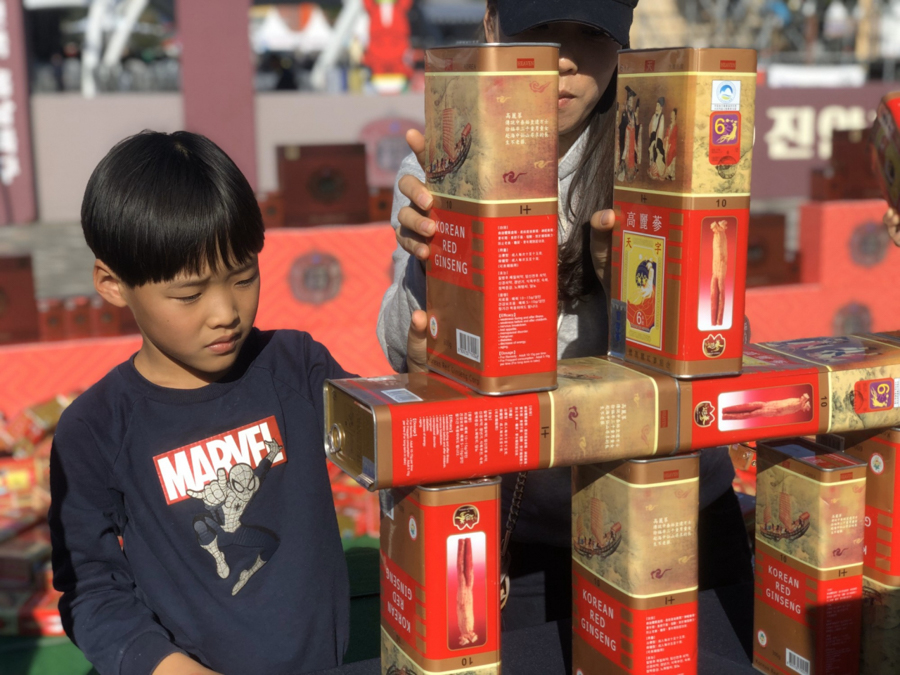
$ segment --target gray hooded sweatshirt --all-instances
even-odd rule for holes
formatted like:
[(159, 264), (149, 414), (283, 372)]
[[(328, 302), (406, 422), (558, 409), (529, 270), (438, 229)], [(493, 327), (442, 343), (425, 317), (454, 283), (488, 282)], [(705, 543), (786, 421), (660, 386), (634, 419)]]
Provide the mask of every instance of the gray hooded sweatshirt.
[[(521, 511), (513, 539), (524, 542), (536, 542), (569, 548), (571, 541), (571, 469), (564, 467), (530, 472), (525, 488)], [(406, 350), (408, 330), (413, 311), (425, 308), (426, 279), (423, 264), (398, 246), (393, 255), (393, 283), (385, 293), (378, 317), (377, 330), (378, 339), (393, 369), (398, 372), (406, 372)], [(558, 332), (558, 358), (606, 355), (608, 340), (608, 319), (606, 299), (601, 288), (591, 295), (566, 304), (559, 315)], [(701, 459), (701, 508), (712, 502), (728, 489), (734, 476), (730, 460), (724, 449), (706, 450)], [(587, 134), (585, 130), (560, 161), (558, 170), (560, 199), (558, 240), (561, 244), (565, 240), (569, 227), (566, 197), (586, 142)], [(411, 174), (424, 182), (425, 173), (412, 153), (403, 160), (395, 183), (391, 222), (395, 229), (399, 227), (398, 215), (401, 208), (410, 204), (410, 200), (401, 193), (398, 186), (400, 177)], [(515, 474), (503, 476), (503, 510), (507, 513), (515, 483)]]

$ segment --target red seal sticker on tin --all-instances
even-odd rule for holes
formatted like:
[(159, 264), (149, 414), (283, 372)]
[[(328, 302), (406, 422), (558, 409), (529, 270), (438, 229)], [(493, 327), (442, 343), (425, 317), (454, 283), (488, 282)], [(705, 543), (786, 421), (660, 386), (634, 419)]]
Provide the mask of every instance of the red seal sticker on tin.
[(714, 165), (734, 165), (740, 161), (741, 115), (739, 111), (728, 111), (724, 112), (713, 112), (710, 117), (709, 158), (710, 163)]

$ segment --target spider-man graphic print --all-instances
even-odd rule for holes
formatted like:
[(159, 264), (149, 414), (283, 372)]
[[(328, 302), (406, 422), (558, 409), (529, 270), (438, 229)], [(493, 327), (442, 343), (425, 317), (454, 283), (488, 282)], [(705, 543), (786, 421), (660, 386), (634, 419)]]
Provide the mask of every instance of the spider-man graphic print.
[(276, 534), (261, 526), (242, 523), (242, 517), (251, 501), (261, 488), (270, 469), (285, 460), (284, 450), (275, 417), (265, 419), (157, 456), (154, 460), (162, 488), (169, 504), (189, 499), (194, 500), (204, 508), (193, 517), (193, 528), (198, 545), (210, 555), (211, 567), (220, 578), (231, 582), (231, 594), (236, 595), (271, 558), (279, 546), (280, 540)]

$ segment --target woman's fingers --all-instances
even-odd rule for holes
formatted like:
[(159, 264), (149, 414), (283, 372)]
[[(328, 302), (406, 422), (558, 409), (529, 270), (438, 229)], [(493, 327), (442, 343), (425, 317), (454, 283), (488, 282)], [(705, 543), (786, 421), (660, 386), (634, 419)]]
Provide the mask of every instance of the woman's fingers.
[(396, 230), (396, 237), (399, 245), (410, 254), (421, 260), (427, 259), (430, 253), (429, 243), (435, 232), (436, 226), (433, 220), (427, 216), (432, 203), (432, 197), (423, 183), (414, 176), (405, 174), (398, 183), (399, 191), (411, 200), (411, 205), (401, 208), (397, 215), (400, 225)]
[(603, 231), (611, 230), (614, 226), (615, 222), (615, 212), (611, 209), (605, 209), (594, 213), (590, 220), (591, 227), (596, 230)]
[(407, 368), (408, 372), (423, 372), (427, 370), (426, 361), (426, 346), (427, 342), (426, 335), (427, 316), (425, 311), (421, 310), (417, 310), (412, 313), (410, 325), (408, 333), (407, 350)]
[(411, 203), (424, 212), (431, 208), (433, 203), (433, 199), (425, 184), (413, 175), (408, 174), (401, 177), (398, 183), (398, 187), (401, 193), (409, 199)]
[(409, 129), (406, 134), (406, 139), (410, 148), (415, 155), (420, 165), (424, 168), (425, 160), (425, 139), (422, 133), (415, 129)]
[(421, 260), (426, 260), (430, 254), (430, 242), (435, 230), (435, 224), (431, 219), (423, 215), (417, 210), (407, 206), (402, 208), (398, 214), (400, 226), (396, 231), (396, 238), (399, 245), (410, 254)]

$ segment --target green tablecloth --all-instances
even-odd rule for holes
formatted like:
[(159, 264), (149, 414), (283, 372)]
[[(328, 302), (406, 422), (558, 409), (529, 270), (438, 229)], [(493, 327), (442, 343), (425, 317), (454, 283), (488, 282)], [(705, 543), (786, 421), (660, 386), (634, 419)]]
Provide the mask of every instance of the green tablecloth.
[[(365, 537), (344, 544), (349, 571), (351, 592), (351, 642), (345, 657), (346, 663), (378, 657), (379, 652), (379, 584), (378, 543), (375, 539)], [(77, 648), (65, 637), (28, 638), (24, 637), (0, 637), (0, 674), (7, 675), (96, 675), (95, 671)]]

